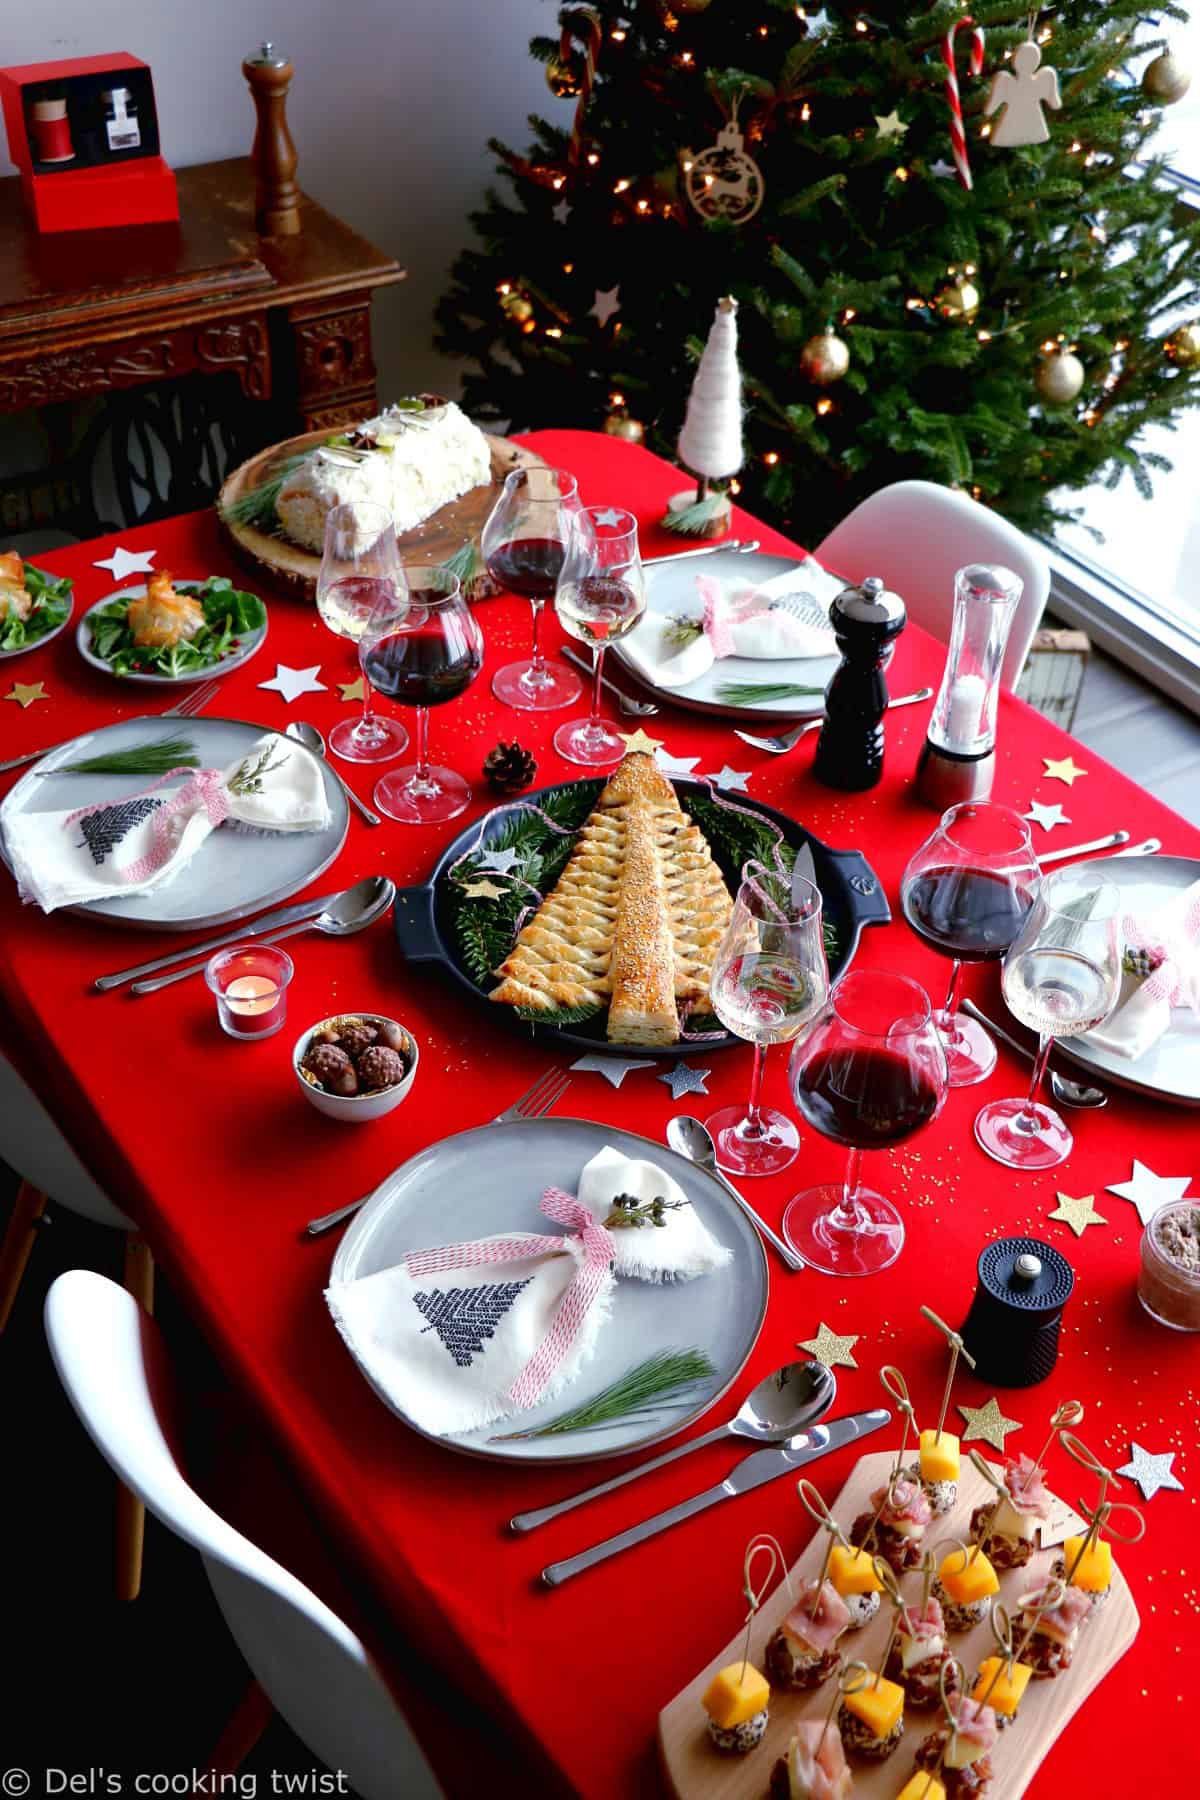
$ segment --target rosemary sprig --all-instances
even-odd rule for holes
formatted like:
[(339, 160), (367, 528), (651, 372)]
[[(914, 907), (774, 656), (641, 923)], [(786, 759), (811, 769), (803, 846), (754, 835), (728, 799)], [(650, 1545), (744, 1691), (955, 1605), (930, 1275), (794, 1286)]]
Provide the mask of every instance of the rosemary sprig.
[(634, 1412), (651, 1400), (658, 1402), (686, 1387), (713, 1378), (717, 1372), (709, 1357), (698, 1349), (659, 1351), (632, 1367), (590, 1399), (541, 1426), (527, 1430), (503, 1434), (488, 1440), (492, 1442), (521, 1440), (560, 1434), (605, 1424)]
[(622, 1193), (614, 1197), (611, 1210), (603, 1222), (605, 1228), (626, 1228), (665, 1227), (667, 1223), (665, 1215), (668, 1211), (681, 1209), (685, 1201), (669, 1201), (662, 1195), (653, 1196), (653, 1200), (642, 1202), (632, 1195)]
[(748, 683), (730, 682), (717, 685), (716, 693), (721, 700), (738, 705), (754, 705), (793, 698), (823, 695), (825, 691), (824, 686), (807, 686), (785, 683)]
[(259, 755), (251, 766), (249, 757), (244, 761), (227, 784), (230, 792), (236, 795), (243, 796), (261, 793), (265, 776), (274, 769), (284, 766), (288, 759), (286, 753), (276, 761), (269, 760), (273, 754), (272, 746), (268, 746)]
[(671, 648), (683, 649), (702, 635), (704, 626), (700, 620), (685, 614), (670, 615), (662, 634), (662, 642)]
[(199, 759), (194, 753), (194, 744), (186, 738), (173, 737), (60, 765), (51, 773), (106, 774), (163, 774), (176, 767), (199, 767)]

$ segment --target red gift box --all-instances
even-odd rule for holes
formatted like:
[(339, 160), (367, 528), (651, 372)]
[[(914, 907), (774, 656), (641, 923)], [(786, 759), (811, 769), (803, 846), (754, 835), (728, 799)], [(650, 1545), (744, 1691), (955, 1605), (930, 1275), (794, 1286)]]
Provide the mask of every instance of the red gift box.
[[(23, 194), (39, 231), (69, 231), (177, 220), (180, 215), (174, 174), (158, 152), (158, 133), (149, 66), (128, 53), (115, 53), (0, 69), (0, 93), (10, 154), (19, 171)], [(114, 156), (83, 154), (67, 163), (41, 162), (31, 135), (33, 94), (49, 88), (67, 98), (69, 119), (74, 103), (86, 104), (93, 113), (103, 79), (135, 73), (148, 113), (142, 123), (143, 142), (137, 149)]]

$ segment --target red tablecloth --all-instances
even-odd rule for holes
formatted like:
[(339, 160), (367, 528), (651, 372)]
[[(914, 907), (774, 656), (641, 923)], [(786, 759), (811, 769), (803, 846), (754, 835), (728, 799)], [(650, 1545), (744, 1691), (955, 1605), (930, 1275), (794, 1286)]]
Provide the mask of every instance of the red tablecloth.
[[(381, 1658), (402, 1633), (511, 1729), (533, 1759), (532, 1792), (558, 1781), (590, 1797), (654, 1791), (656, 1712), (732, 1634), (745, 1610), (739, 1591), (743, 1544), (760, 1527), (797, 1549), (807, 1532), (789, 1480), (688, 1524), (553, 1594), (535, 1584), (540, 1566), (719, 1479), (735, 1458), (719, 1447), (521, 1541), (503, 1535), (507, 1517), (579, 1486), (579, 1474), (489, 1469), (410, 1435), (379, 1405), (338, 1341), (320, 1298), (331, 1246), (296, 1240), (304, 1219), (364, 1190), (433, 1138), (486, 1121), (552, 1059), (432, 972), (404, 968), (387, 924), (342, 945), (308, 937), (296, 943), (290, 1026), (361, 1006), (400, 1015), (423, 1046), (418, 1088), (396, 1114), (363, 1130), (345, 1129), (302, 1104), (288, 1068), (292, 1029), (259, 1046), (220, 1036), (210, 995), (199, 979), (144, 1000), (89, 991), (95, 974), (157, 952), (163, 940), (22, 909), (4, 882), (0, 971), (12, 1042), (56, 1115), (115, 1199), (141, 1222), (159, 1260), (290, 1459)], [(902, 1199), (910, 1233), (900, 1262), (873, 1281), (841, 1283), (771, 1265), (771, 1308), (745, 1382), (784, 1362), (821, 1321), (860, 1336), (857, 1371), (838, 1371), (846, 1409), (879, 1403), (878, 1364), (903, 1366), (921, 1418), (937, 1403), (945, 1360), (916, 1309), (923, 1299), (953, 1322), (964, 1317), (984, 1241), (1019, 1230), (1057, 1243), (1078, 1271), (1055, 1379), (1041, 1389), (1001, 1394), (1004, 1411), (1029, 1423), (1008, 1445), (1035, 1450), (1056, 1399), (1077, 1394), (1088, 1403), (1083, 1436), (1113, 1464), (1127, 1460), (1131, 1436), (1153, 1451), (1173, 1450), (1186, 1493), (1163, 1492), (1149, 1504), (1146, 1543), (1121, 1555), (1143, 1618), (1140, 1639), (1047, 1760), (1030, 1793), (1111, 1797), (1176, 1790), (1196, 1737), (1187, 1723), (1197, 1667), (1196, 1343), (1150, 1325), (1133, 1294), (1140, 1229), (1133, 1206), (1103, 1190), (1129, 1176), (1134, 1153), (1161, 1174), (1200, 1173), (1196, 1115), (1117, 1093), (1105, 1112), (1073, 1115), (1077, 1148), (1063, 1169), (1034, 1177), (1004, 1171), (975, 1147), (970, 1121), (984, 1099), (1022, 1089), (1026, 1070), (1002, 1050), (997, 1074), (980, 1088), (952, 1094), (939, 1121), (910, 1143), (872, 1160), (875, 1183)], [(810, 777), (811, 743), (776, 761), (739, 743), (725, 723), (667, 709), (652, 725), (671, 753), (750, 771), (749, 793), (794, 813), (830, 844), (864, 849), (893, 899), (904, 860), (933, 823), (909, 787), (928, 709), (891, 716), (885, 780), (863, 797), (832, 793)], [(1121, 824), (1177, 853), (1200, 855), (1200, 834), (1013, 698), (1001, 699), (996, 797), (1027, 808), (1031, 798), (1067, 801), (1072, 824), (1045, 842), (1079, 841)], [(333, 682), (352, 679), (344, 649), (303, 604), (273, 599), (267, 650), (225, 681), (220, 709), (274, 726), (303, 715), (327, 729), (345, 711)], [(81, 663), (70, 634), (4, 669), (8, 679), (46, 682), (50, 702), (1, 713), (3, 755), (141, 710), (137, 698)], [(678, 547), (654, 523), (679, 477), (649, 453), (606, 437), (555, 431), (526, 441), (576, 472), (588, 502), (617, 501), (639, 512), (647, 553)], [(234, 571), (209, 513), (199, 513), (38, 559), (74, 579), (80, 609), (115, 585), (93, 562), (121, 542), (182, 573)], [(672, 1112), (715, 1107), (745, 1094), (749, 1052), (713, 1055), (709, 1100), (672, 1102), (667, 1087), (643, 1072), (616, 1091), (593, 1073), (573, 1076), (568, 1110), (661, 1138)], [(549, 745), (560, 716), (513, 715), (493, 701), (485, 674), (467, 698), (433, 715), (433, 747), (473, 776), (501, 733), (532, 746), (546, 780), (571, 774)], [(354, 823), (328, 887), (380, 869), (406, 885), (428, 874), (446, 831)], [(862, 963), (903, 967), (940, 993), (948, 968), (898, 923), (865, 934)], [(796, 1185), (838, 1175), (843, 1153), (806, 1131), (799, 1169), (753, 1187), (753, 1200), (775, 1222)], [(894, 693), (940, 678), (943, 649), (912, 626), (901, 639), (890, 679)], [(489, 671), (526, 644), (528, 609), (506, 599), (482, 607)], [(276, 662), (321, 665), (330, 690), (293, 705), (259, 689)], [(1093, 1194), (1108, 1223), (1077, 1239), (1048, 1217), (1058, 1192)], [(1072, 751), (1088, 772), (1070, 791), (1044, 778), (1042, 758)], [(845, 1452), (815, 1470), (825, 1494), (834, 1495), (851, 1466)], [(767, 1076), (767, 1098), (786, 1105), (785, 1055), (775, 1054)], [(980, 1404), (990, 1392), (964, 1375), (955, 1398)], [(998, 1007), (994, 973), (982, 972), (975, 989)], [(736, 529), (784, 544), (742, 514)], [(1074, 1495), (1074, 1470), (1052, 1470)], [(369, 773), (345, 770), (365, 794)]]

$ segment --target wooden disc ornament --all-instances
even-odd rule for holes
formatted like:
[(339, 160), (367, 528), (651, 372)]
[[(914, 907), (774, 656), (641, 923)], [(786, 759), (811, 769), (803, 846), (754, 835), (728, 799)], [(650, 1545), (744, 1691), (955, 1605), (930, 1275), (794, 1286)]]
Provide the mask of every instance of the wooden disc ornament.
[(1148, 65), (1142, 76), (1141, 89), (1150, 98), (1164, 105), (1172, 105), (1182, 99), (1190, 89), (1192, 78), (1191, 68), (1179, 57), (1170, 51), (1164, 51)]
[(1078, 396), (1084, 384), (1085, 370), (1079, 359), (1068, 350), (1062, 349), (1053, 352), (1043, 359), (1036, 378), (1038, 390), (1044, 400), (1053, 405), (1067, 405)]
[(809, 339), (803, 347), (800, 359), (802, 373), (812, 383), (823, 386), (832, 384), (843, 378), (849, 369), (850, 355), (848, 345), (831, 331), (826, 331)]
[(744, 137), (738, 125), (738, 104), (735, 99), (729, 119), (712, 146), (697, 154), (685, 151), (682, 162), (687, 200), (704, 221), (722, 220), (735, 226), (744, 225), (757, 214), (763, 200), (764, 183), (760, 167), (746, 151)]

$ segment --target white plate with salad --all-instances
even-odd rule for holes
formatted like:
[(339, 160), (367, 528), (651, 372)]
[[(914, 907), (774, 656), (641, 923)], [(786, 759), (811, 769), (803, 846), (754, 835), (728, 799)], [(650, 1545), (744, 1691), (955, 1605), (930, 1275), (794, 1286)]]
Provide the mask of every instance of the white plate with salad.
[(0, 658), (14, 657), (41, 646), (61, 632), (69, 621), (73, 608), (73, 581), (68, 577), (55, 577), (22, 560), (16, 552), (0, 553)]
[(152, 573), (146, 585), (123, 589), (89, 608), (79, 621), (75, 638), (81, 656), (93, 667), (135, 684), (169, 686), (191, 683), (233, 671), (254, 656), (265, 641), (268, 626), (266, 606), (256, 595), (237, 589), (227, 577), (175, 581), (169, 571)]

